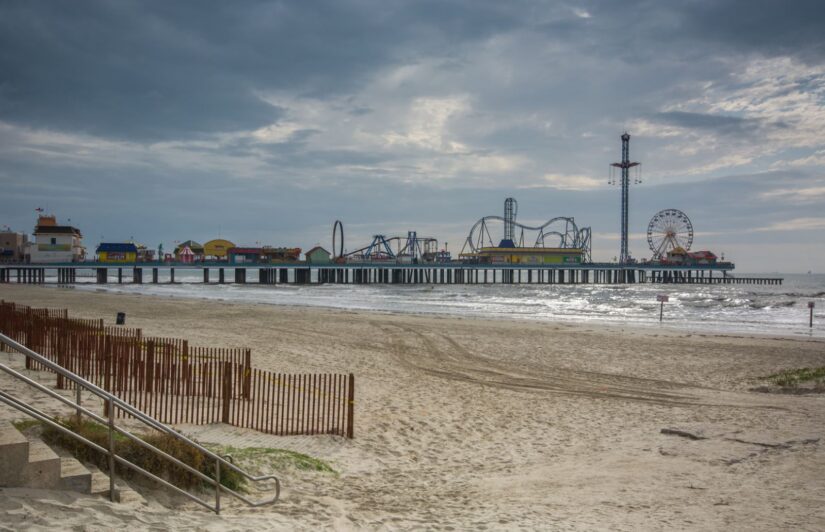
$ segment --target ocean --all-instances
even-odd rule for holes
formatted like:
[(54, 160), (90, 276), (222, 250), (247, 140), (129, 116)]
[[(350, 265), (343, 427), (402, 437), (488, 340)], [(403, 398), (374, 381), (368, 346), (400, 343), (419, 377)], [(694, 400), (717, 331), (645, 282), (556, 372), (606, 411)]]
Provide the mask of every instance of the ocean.
[[(386, 312), (532, 320), (546, 322), (582, 322), (651, 327), (665, 327), (697, 332), (740, 333), (811, 337), (825, 337), (825, 275), (770, 274), (764, 276), (785, 278), (782, 286), (738, 285), (662, 285), (656, 284), (602, 285), (313, 285), (203, 284), (200, 272), (179, 272), (176, 276), (177, 284), (94, 284), (93, 279), (78, 279), (77, 289), (96, 291), (261, 304), (318, 307)], [(667, 294), (670, 300), (664, 304), (663, 323), (659, 323), (658, 294)], [(815, 302), (814, 327), (810, 329), (808, 304)]]

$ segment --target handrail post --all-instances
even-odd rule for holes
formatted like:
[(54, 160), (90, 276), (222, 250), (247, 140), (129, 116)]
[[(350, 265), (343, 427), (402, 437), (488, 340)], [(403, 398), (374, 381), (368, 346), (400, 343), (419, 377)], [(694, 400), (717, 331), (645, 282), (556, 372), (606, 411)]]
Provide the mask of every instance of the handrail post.
[(77, 407), (76, 413), (78, 426), (81, 421), (81, 408), (80, 410), (81, 402), (81, 387), (79, 383), (75, 383), (76, 389), (76, 403)]
[(216, 459), (215, 472), (215, 491), (216, 489), (215, 497), (216, 501), (215, 504), (215, 508), (216, 514), (220, 514), (220, 508), (221, 510), (220, 502), (221, 504), (220, 497), (221, 476), (220, 465), (220, 459)]
[(115, 503), (115, 460), (114, 437), (114, 406), (111, 395), (107, 398), (108, 410), (108, 426), (109, 432), (108, 434), (109, 468), (110, 501)]

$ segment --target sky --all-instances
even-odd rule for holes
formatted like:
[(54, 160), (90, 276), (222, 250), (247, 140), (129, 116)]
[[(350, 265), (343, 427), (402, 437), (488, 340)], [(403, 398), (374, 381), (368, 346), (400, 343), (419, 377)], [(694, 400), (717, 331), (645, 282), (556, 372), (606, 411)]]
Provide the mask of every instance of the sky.
[(637, 258), (651, 257), (646, 238), (648, 222), (661, 209), (676, 208), (690, 216), (695, 232), (692, 250), (708, 249), (736, 263), (739, 272), (824, 272), (825, 256), (825, 1), (534, 1), (428, 0), (236, 1), (65, 1), (5, 0), (0, 7), (0, 225), (31, 233), (38, 207), (81, 229), (91, 252), (99, 241), (137, 241), (170, 249), (176, 241), (227, 238), (238, 244), (331, 248), (333, 221), (343, 221), (348, 251), (366, 246), (374, 234), (433, 236), (457, 255), (472, 225), (482, 216), (502, 214), (505, 197), (519, 200), (518, 220), (535, 226), (557, 216), (574, 217), (578, 227), (592, 227), (594, 260), (611, 260), (619, 254), (620, 188), (608, 183), (610, 163), (621, 160), (621, 133), (630, 132), (630, 160), (641, 162), (641, 182), (630, 189), (630, 253)]

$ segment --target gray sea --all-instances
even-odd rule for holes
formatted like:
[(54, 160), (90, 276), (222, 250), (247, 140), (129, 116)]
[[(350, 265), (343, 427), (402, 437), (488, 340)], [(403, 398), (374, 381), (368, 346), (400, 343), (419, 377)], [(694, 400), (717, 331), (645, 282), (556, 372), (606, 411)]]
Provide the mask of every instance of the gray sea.
[[(547, 322), (581, 322), (673, 328), (694, 331), (825, 337), (825, 275), (761, 274), (770, 277), (785, 277), (782, 286), (738, 285), (536, 285), (270, 285), (202, 284), (201, 272), (177, 272), (175, 284), (149, 284), (95, 285), (92, 279), (78, 279), (77, 289), (118, 293), (134, 293), (170, 297), (264, 304), (319, 307), (387, 312), (533, 320)], [(667, 294), (670, 300), (664, 304), (664, 321), (659, 325), (659, 304), (656, 300), (657, 294)], [(813, 328), (809, 328), (809, 304), (812, 300), (815, 304)], [(737, 274), (743, 277), (757, 274)]]

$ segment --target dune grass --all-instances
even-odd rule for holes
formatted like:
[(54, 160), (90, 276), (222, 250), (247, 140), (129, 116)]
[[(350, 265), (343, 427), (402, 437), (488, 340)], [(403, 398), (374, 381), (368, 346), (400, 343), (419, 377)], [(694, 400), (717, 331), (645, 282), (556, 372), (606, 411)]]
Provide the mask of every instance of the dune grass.
[(328, 464), (324, 461), (302, 453), (283, 449), (258, 447), (238, 448), (230, 446), (211, 446), (211, 450), (222, 455), (230, 454), (236, 462), (254, 463), (260, 466), (264, 465), (275, 470), (281, 470), (292, 468), (304, 471), (312, 471), (332, 474), (336, 476), (339, 474)]
[(41, 425), (39, 421), (34, 419), (28, 419), (24, 420), (20, 420), (12, 422), (13, 426), (20, 432), (24, 432), (32, 427)]
[(803, 383), (813, 382), (817, 384), (825, 384), (825, 367), (817, 368), (805, 368), (786, 370), (780, 372), (763, 378), (778, 386), (794, 388)]
[[(207, 487), (207, 483), (197, 476), (121, 434), (114, 432), (114, 442), (116, 454), (151, 473), (184, 488)], [(140, 439), (174, 457), (210, 478), (214, 479), (214, 462), (200, 451), (168, 434), (162, 433), (136, 434)], [(61, 446), (69, 451), (78, 459), (93, 463), (104, 471), (108, 471), (108, 455), (93, 449), (84, 443), (44, 424), (42, 431), (43, 439), (49, 443)], [(78, 420), (74, 417), (55, 419), (58, 423), (98, 445), (108, 448), (108, 427), (87, 419)], [(221, 473), (221, 485), (236, 491), (243, 491), (246, 481), (240, 474), (224, 468)], [(129, 468), (116, 464), (116, 473), (126, 478), (141, 476)]]

